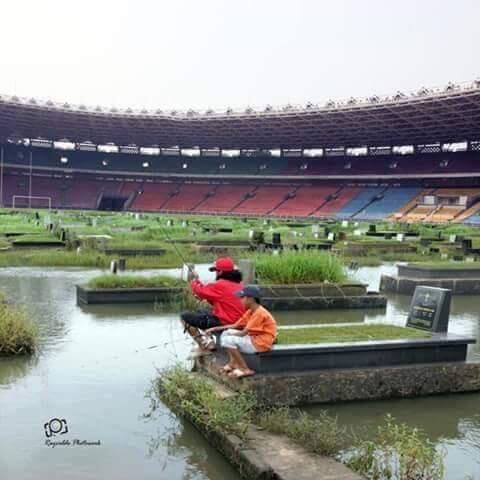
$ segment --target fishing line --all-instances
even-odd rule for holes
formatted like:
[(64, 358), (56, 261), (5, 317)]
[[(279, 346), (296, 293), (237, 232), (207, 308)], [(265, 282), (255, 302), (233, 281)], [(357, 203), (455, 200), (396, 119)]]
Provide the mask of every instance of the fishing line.
[(173, 248), (175, 252), (179, 257), (190, 272), (190, 273), (194, 274), (194, 270), (188, 262), (177, 246), (175, 242), (171, 238), (168, 233), (166, 229), (160, 223), (160, 228), (165, 237), (170, 244), (172, 244)]

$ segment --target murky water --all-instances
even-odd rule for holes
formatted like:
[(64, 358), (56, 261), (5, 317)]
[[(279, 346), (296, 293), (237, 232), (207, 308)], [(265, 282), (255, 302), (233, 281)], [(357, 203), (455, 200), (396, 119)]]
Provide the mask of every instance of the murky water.
[[(40, 352), (33, 358), (0, 359), (0, 480), (101, 479), (105, 478), (126, 479), (234, 479), (240, 477), (221, 456), (205, 442), (194, 428), (171, 415), (167, 408), (161, 408), (153, 419), (142, 418), (149, 408), (145, 393), (158, 368), (178, 362), (185, 362), (192, 345), (182, 334), (177, 315), (159, 312), (149, 305), (78, 307), (75, 302), (75, 284), (84, 282), (100, 272), (80, 269), (59, 269), (22, 268), (0, 270), (0, 285), (15, 302), (22, 304), (40, 328)], [(480, 480), (480, 393), (409, 400), (344, 404), (330, 407), (345, 424), (374, 426), (387, 411), (404, 421), (420, 426), (447, 451), (447, 480), (464, 479), (467, 473)], [(410, 299), (403, 296), (390, 296), (387, 310), (326, 311), (320, 312), (284, 312), (276, 315), (281, 325), (347, 322), (387, 322), (404, 324)], [(456, 297), (453, 302), (450, 328), (452, 332), (478, 335), (480, 301), (475, 297)], [(55, 437), (55, 441), (66, 439), (100, 441), (100, 445), (46, 446), (45, 424), (52, 418), (65, 419), (69, 432)], [(380, 268), (363, 268), (354, 273), (355, 277), (370, 284), (370, 289), (377, 289), (381, 271), (392, 271), (395, 267), (387, 265)], [(476, 345), (468, 352), (472, 358), (480, 353)]]

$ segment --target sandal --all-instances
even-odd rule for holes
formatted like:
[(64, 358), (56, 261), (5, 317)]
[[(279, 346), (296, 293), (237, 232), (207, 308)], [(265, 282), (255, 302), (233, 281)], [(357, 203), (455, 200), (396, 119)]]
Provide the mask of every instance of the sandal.
[(227, 374), (233, 371), (234, 369), (231, 365), (227, 364), (221, 368), (220, 369), (220, 373), (224, 373)]
[(231, 371), (228, 375), (230, 378), (235, 378), (237, 379), (255, 375), (255, 371), (254, 371), (250, 369), (246, 370), (241, 370), (243, 369), (236, 368)]

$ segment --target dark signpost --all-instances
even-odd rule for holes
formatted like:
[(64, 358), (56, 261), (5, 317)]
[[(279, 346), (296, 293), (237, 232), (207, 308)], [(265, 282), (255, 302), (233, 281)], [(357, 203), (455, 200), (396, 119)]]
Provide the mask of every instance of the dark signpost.
[(407, 322), (407, 326), (434, 332), (447, 332), (449, 319), (451, 295), (451, 291), (448, 289), (424, 286), (417, 286), (415, 290), (411, 304)]

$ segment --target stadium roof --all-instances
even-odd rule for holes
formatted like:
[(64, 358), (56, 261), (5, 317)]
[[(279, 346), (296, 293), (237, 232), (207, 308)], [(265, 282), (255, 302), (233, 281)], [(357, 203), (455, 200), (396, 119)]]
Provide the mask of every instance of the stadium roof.
[(170, 147), (174, 146), (230, 149), (321, 148), (448, 143), (480, 139), (480, 80), (467, 85), (449, 85), (442, 89), (431, 90), (423, 88), (419, 91), (408, 95), (400, 93), (386, 97), (373, 96), (366, 99), (352, 99), (342, 102), (329, 101), (324, 105), (309, 104), (302, 106), (267, 107), (258, 109), (195, 112), (191, 110), (184, 112), (175, 111), (90, 108), (85, 106), (0, 95), (0, 139), (4, 141), (10, 138), (42, 138), (48, 140), (66, 140), (76, 143), (91, 142), (95, 144), (104, 144)]

